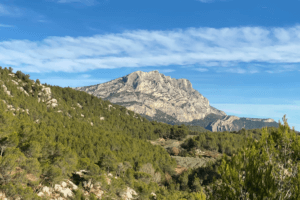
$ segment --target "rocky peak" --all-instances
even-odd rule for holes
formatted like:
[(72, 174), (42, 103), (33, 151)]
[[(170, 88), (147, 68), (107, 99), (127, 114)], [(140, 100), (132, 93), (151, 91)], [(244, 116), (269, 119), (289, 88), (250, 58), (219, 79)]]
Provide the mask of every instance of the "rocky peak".
[(83, 91), (93, 95), (110, 101), (117, 104), (122, 105), (133, 111), (143, 115), (154, 117), (162, 113), (167, 117), (175, 118), (179, 122), (189, 122), (198, 119), (203, 119), (208, 114), (212, 113), (223, 116), (227, 116), (224, 112), (211, 107), (207, 99), (197, 91), (193, 89), (190, 81), (186, 79), (175, 79), (160, 73), (157, 71), (144, 72), (140, 71), (136, 71), (123, 77), (98, 85), (74, 88)]
[(185, 79), (179, 79), (177, 80), (168, 76), (161, 74), (156, 70), (154, 71), (147, 72), (137, 71), (132, 73), (128, 75), (121, 78), (120, 78), (124, 83), (125, 88), (136, 92), (145, 90), (146, 89), (174, 89), (174, 87), (185, 91), (190, 93), (195, 91), (192, 87), (192, 85), (189, 80)]

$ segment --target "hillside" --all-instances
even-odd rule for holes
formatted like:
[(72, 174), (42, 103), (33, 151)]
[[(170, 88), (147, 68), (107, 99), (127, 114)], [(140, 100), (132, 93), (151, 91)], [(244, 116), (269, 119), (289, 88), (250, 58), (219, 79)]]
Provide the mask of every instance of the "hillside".
[[(30, 77), (21, 72), (13, 73), (11, 68), (0, 68), (0, 145), (1, 149), (0, 166), (0, 196), (5, 194), (8, 199), (22, 198), (20, 199), (38, 199), (42, 197), (55, 197), (67, 189), (71, 191), (60, 197), (61, 199), (84, 195), (92, 199), (99, 195), (103, 198), (114, 198), (119, 199), (126, 192), (128, 187), (134, 188), (138, 193), (139, 199), (148, 199), (154, 191), (158, 197), (162, 191), (168, 192), (158, 186), (166, 184), (166, 174), (173, 174), (176, 163), (162, 147), (154, 146), (146, 140), (162, 137), (180, 138), (185, 136), (187, 131), (186, 127), (173, 126), (161, 123), (152, 123), (124, 107), (116, 105), (83, 92), (77, 91), (70, 88), (62, 88), (57, 86), (41, 85), (38, 80), (34, 81), (29, 79)], [(196, 195), (178, 191), (177, 193), (169, 193), (173, 197), (177, 196)], [(70, 181), (77, 184), (73, 187), (72, 191), (63, 184)], [(95, 190), (87, 189), (87, 183), (100, 186)], [(109, 173), (116, 177), (107, 182)], [(78, 178), (75, 172), (86, 172)], [(82, 190), (75, 190), (76, 187), (83, 187)]]
[[(282, 193), (286, 193), (287, 199), (297, 199), (300, 193), (297, 187), (300, 182), (297, 165), (300, 156), (300, 138), (288, 125), (285, 118), (278, 128), (259, 129), (211, 132), (200, 127), (181, 125), (171, 125), (155, 121), (150, 122), (145, 118), (121, 106), (74, 89), (40, 84), (39, 80), (34, 81), (20, 71), (13, 73), (11, 68), (0, 68), (0, 199), (10, 200), (19, 199), (51, 199), (55, 200), (80, 199), (110, 199), (169, 200), (240, 199), (248, 195), (278, 199)], [(260, 188), (269, 188), (267, 191)], [(215, 117), (212, 113), (209, 117)]]

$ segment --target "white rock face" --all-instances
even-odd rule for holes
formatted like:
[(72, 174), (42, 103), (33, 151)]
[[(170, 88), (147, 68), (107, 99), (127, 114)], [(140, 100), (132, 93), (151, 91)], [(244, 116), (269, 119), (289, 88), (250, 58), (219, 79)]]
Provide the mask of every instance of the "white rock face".
[(42, 192), (45, 194), (49, 195), (50, 196), (53, 191), (53, 189), (49, 187), (46, 186), (42, 188)]
[(122, 105), (135, 112), (153, 117), (155, 116), (158, 110), (177, 119), (179, 122), (189, 122), (195, 119), (203, 119), (208, 114), (212, 113), (223, 116), (227, 116), (224, 112), (211, 107), (208, 100), (197, 91), (192, 88), (192, 84), (186, 79), (175, 79), (161, 74), (157, 71), (146, 72), (138, 71), (123, 77), (105, 83), (92, 86), (74, 88), (83, 91), (93, 95), (110, 101), (117, 104)]
[(71, 197), (73, 196), (73, 192), (70, 190), (71, 189), (66, 187), (67, 185), (67, 183), (63, 182), (60, 184), (62, 185), (56, 184), (55, 183), (54, 190), (63, 194), (65, 198), (66, 197)]
[(23, 87), (17, 87), (17, 89), (18, 89), (24, 93), (25, 93), (26, 96), (28, 96), (30, 95), (26, 92), (28, 91), (25, 91)]
[(68, 180), (67, 183), (71, 186), (73, 190), (77, 190), (78, 188), (79, 187), (72, 182)]
[[(1, 85), (4, 91), (8, 96), (12, 96), (10, 90), (9, 92), (7, 88), (4, 84), (2, 85)], [(1, 83), (3, 83), (2, 80)]]
[(53, 107), (57, 107), (58, 106), (57, 101), (57, 100), (53, 98), (54, 99), (51, 99), (46, 103), (48, 108), (50, 106)]
[(78, 103), (77, 102), (77, 106), (80, 108), (84, 107)]
[(122, 199), (126, 200), (130, 200), (135, 198), (133, 197), (137, 195), (136, 191), (129, 187), (127, 187), (126, 191), (122, 194), (121, 195)]
[(7, 200), (6, 195), (4, 193), (0, 192), (0, 198), (1, 200), (4, 199), (2, 200)]
[(12, 84), (18, 85), (18, 82), (17, 82), (13, 80), (10, 80), (14, 83)]
[(51, 88), (47, 87), (43, 87), (42, 90), (43, 91), (44, 91), (46, 95), (51, 95)]
[(235, 120), (239, 120), (241, 118), (234, 116), (226, 116), (225, 118), (220, 120), (220, 119), (214, 122), (213, 123), (211, 126), (213, 132), (222, 131), (230, 131), (234, 130), (239, 127), (235, 127), (233, 123), (231, 123)]

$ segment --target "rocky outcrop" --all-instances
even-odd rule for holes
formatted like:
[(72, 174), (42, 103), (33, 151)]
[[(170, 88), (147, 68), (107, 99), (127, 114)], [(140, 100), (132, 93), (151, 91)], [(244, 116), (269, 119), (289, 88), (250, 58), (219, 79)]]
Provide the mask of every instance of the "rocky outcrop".
[[(146, 72), (138, 71), (123, 77), (101, 84), (90, 86), (74, 88), (120, 105), (139, 114), (151, 121), (155, 120), (159, 122), (164, 122), (170, 124), (182, 124), (197, 126), (201, 126), (211, 131), (237, 131), (243, 128), (247, 129), (260, 128), (267, 126), (273, 126), (278, 127), (278, 123), (271, 119), (240, 118), (235, 116), (227, 116), (226, 113), (211, 106), (206, 98), (197, 91), (192, 88), (192, 84), (186, 79), (175, 79), (161, 74), (157, 71)], [(109, 105), (108, 110), (110, 110), (111, 105)], [(101, 120), (105, 118), (100, 117)]]
[(157, 71), (146, 72), (138, 71), (109, 82), (92, 86), (74, 88), (83, 91), (93, 95), (123, 106), (137, 113), (153, 117), (162, 113), (173, 118), (179, 122), (189, 122), (198, 119), (203, 119), (208, 114), (213, 113), (222, 116), (227, 116), (224, 112), (210, 106), (207, 99), (197, 91), (192, 88), (192, 84), (186, 79), (175, 79), (161, 74)]
[(223, 131), (238, 131), (242, 129), (242, 128), (249, 129), (254, 129), (266, 127), (278, 127), (278, 123), (271, 119), (248, 118), (247, 118), (232, 116), (228, 116), (222, 117), (214, 115), (208, 115), (202, 120), (196, 120), (190, 123), (186, 123), (187, 125), (200, 126), (204, 127), (209, 130), (214, 132)]
[(120, 197), (121, 196), (123, 200), (128, 200), (135, 199), (137, 195), (136, 191), (129, 187), (128, 187), (125, 189), (127, 190), (122, 193), (121, 193)]
[(7, 88), (5, 84), (4, 86), (4, 84), (1, 80), (0, 83), (2, 84), (1, 87), (3, 88), (4, 94), (5, 92), (8, 96), (12, 97), (11, 93)]
[(222, 131), (232, 131), (238, 128), (239, 127), (236, 127), (233, 123), (234, 120), (238, 120), (241, 118), (234, 116), (227, 116), (223, 119), (219, 119), (211, 124), (211, 129), (213, 132)]

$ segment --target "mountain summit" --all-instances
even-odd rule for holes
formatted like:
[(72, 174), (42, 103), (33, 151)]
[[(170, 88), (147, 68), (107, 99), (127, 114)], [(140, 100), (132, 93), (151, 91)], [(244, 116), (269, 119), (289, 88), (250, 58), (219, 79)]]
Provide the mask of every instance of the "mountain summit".
[(196, 120), (204, 119), (209, 114), (215, 114), (221, 116), (226, 116), (226, 113), (215, 108), (209, 105), (208, 99), (206, 98), (193, 88), (191, 82), (186, 79), (175, 79), (155, 71), (147, 72), (137, 71), (128, 75), (105, 83), (92, 86), (82, 87), (75, 88), (78, 90), (84, 91), (88, 93), (101, 98), (126, 107), (128, 109), (143, 115), (153, 118), (163, 118), (170, 122), (189, 122)]
[(104, 83), (96, 85), (74, 88), (80, 90), (122, 106), (124, 106), (128, 109), (140, 114), (149, 120), (154, 120), (171, 124), (183, 124), (195, 126), (201, 126), (212, 131), (237, 131), (243, 128), (248, 129), (261, 128), (267, 126), (273, 126), (278, 127), (278, 123), (271, 119), (240, 118), (235, 116), (229, 116), (224, 112), (209, 105), (208, 99), (206, 98), (193, 88), (191, 82), (186, 79), (175, 79), (155, 71), (145, 72), (137, 71), (123, 77)]

